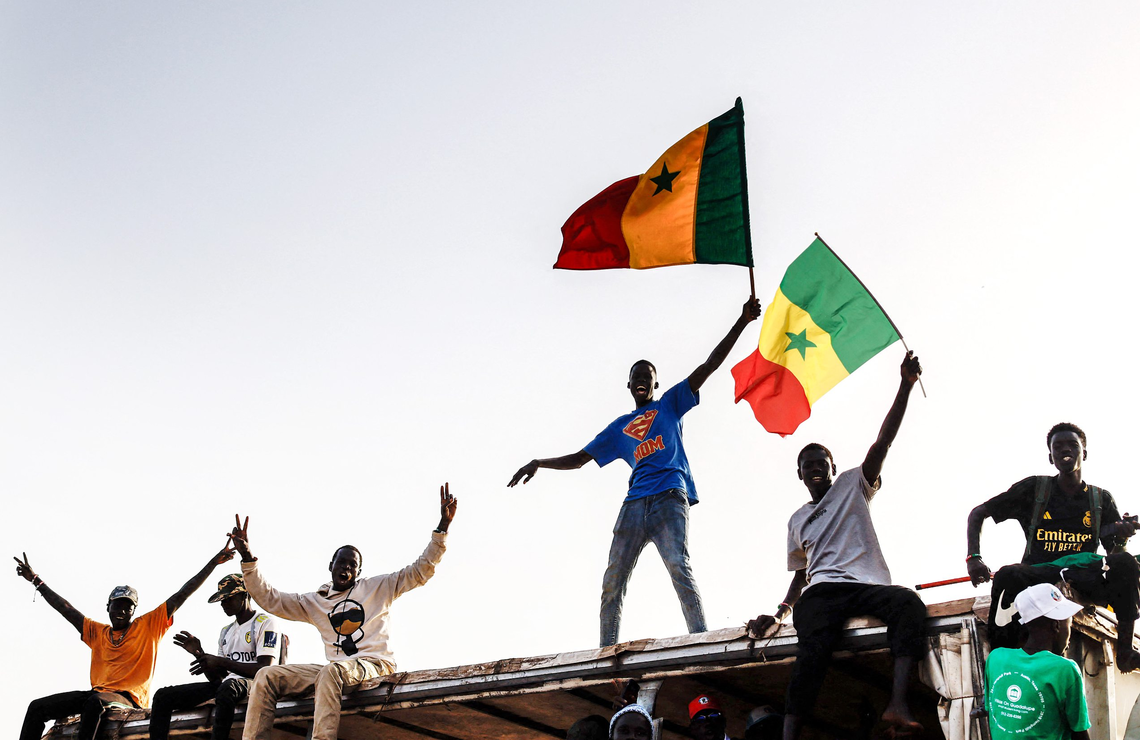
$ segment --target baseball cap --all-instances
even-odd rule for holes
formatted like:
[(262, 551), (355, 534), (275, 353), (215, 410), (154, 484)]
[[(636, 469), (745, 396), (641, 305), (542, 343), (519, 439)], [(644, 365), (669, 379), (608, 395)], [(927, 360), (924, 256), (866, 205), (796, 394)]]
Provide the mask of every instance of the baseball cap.
[(210, 596), (207, 603), (215, 603), (235, 594), (247, 593), (243, 575), (239, 574), (230, 574), (223, 577), (218, 583), (216, 593)]
[(748, 716), (745, 727), (746, 731), (758, 723), (765, 721), (775, 721), (784, 719), (769, 705), (763, 705), (753, 709)]
[(138, 602), (138, 595), (135, 589), (126, 585), (115, 587), (111, 592), (108, 598), (108, 603), (118, 599), (127, 599), (137, 606)]
[(1026, 624), (1040, 617), (1044, 617), (1058, 621), (1067, 619), (1083, 609), (1083, 607), (1065, 598), (1055, 586), (1046, 583), (1032, 586), (1025, 589), (1014, 598), (1014, 605), (1018, 612), (1022, 624)]
[(689, 703), (688, 708), (690, 720), (694, 718), (698, 713), (708, 710), (715, 710), (720, 711), (721, 707), (717, 701), (708, 695), (699, 695)]

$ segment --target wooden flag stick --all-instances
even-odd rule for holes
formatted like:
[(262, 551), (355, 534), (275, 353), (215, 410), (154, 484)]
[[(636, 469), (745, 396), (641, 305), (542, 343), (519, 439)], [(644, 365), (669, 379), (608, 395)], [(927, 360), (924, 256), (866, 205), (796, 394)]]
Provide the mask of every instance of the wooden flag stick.
[[(816, 231), (815, 236), (835, 257), (859, 283), (862, 287), (872, 299), (888, 321), (898, 336), (906, 351), (910, 351), (901, 332), (876, 298), (862, 281), (831, 248)], [(918, 381), (925, 399), (927, 396), (920, 375)]]

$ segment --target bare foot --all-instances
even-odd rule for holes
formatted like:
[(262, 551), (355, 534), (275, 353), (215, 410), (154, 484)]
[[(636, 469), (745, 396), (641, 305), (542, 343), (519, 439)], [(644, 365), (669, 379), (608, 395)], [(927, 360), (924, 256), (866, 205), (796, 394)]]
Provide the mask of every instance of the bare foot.
[(1133, 649), (1129, 649), (1119, 653), (1117, 657), (1117, 664), (1120, 671), (1126, 673), (1140, 669), (1140, 653)]
[(889, 725), (886, 733), (889, 738), (898, 738), (915, 736), (923, 733), (923, 726), (913, 718), (908, 709), (895, 709), (889, 706), (880, 718)]

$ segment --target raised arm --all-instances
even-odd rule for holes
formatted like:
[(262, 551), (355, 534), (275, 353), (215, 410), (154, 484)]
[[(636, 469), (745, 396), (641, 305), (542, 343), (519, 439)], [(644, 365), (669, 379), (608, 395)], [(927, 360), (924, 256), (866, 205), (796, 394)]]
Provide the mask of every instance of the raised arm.
[(967, 571), (972, 583), (975, 587), (990, 580), (991, 576), (990, 570), (984, 562), (980, 553), (980, 536), (985, 519), (990, 516), (987, 506), (983, 503), (976, 507), (969, 513), (967, 524), (967, 547), (968, 553), (966, 561)]
[(32, 583), (40, 594), (44, 596), (45, 601), (59, 613), (82, 634), (85, 617), (66, 600), (49, 588), (30, 566), (26, 553), (22, 553), (23, 561), (15, 557), (17, 575)]
[(234, 557), (235, 549), (230, 546), (230, 540), (228, 539), (223, 549), (213, 556), (201, 570), (182, 586), (182, 588), (166, 600), (167, 615), (172, 616), (185, 602), (188, 597), (204, 584), (217, 566), (230, 560)]
[(249, 517), (247, 516), (243, 524), (239, 515), (235, 515), (236, 524), (230, 535), (235, 547), (242, 557), (242, 570), (247, 590), (255, 602), (264, 610), (276, 616), (291, 620), (309, 622), (309, 616), (298, 594), (279, 591), (271, 586), (263, 579), (257, 566), (257, 558), (252, 555), (250, 548), (248, 534)]
[(539, 468), (543, 468), (563, 470), (577, 469), (594, 459), (591, 455), (584, 450), (572, 454), (554, 458), (540, 459), (534, 459), (519, 469), (509, 482), (507, 487), (514, 487), (520, 480), (524, 484), (528, 483), (534, 476)]
[(911, 351), (907, 351), (900, 368), (901, 379), (900, 386), (893, 403), (883, 423), (876, 440), (870, 448), (862, 465), (862, 469), (865, 479), (873, 485), (879, 478), (888, 451), (896, 437), (906, 410), (910, 393), (922, 370), (919, 360)]
[(775, 611), (774, 615), (760, 615), (755, 619), (749, 621), (747, 625), (749, 636), (758, 639), (764, 637), (771, 629), (775, 625), (783, 622), (791, 612), (794, 605), (798, 600), (807, 582), (806, 569), (796, 570), (784, 600)]
[(759, 302), (756, 298), (751, 298), (743, 304), (740, 316), (726, 335), (714, 349), (706, 361), (695, 369), (689, 376), (688, 380), (691, 390), (696, 393), (711, 374), (721, 366), (746, 326), (761, 315), (761, 307)]
[[(433, 533), (432, 541), (417, 560), (394, 574), (395, 578), (392, 588), (392, 599), (396, 598), (408, 591), (423, 585), (434, 575), (436, 566), (441, 560), (446, 548), (446, 539)], [(445, 483), (440, 489), (440, 508), (441, 518), (437, 531), (446, 534), (457, 510), (457, 499), (449, 492), (449, 484)]]

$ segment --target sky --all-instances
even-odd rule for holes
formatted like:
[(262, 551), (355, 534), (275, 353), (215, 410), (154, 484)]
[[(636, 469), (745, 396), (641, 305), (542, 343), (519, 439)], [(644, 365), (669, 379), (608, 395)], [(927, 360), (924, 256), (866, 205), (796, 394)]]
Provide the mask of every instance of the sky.
[[(525, 487), (505, 486), (528, 460), (577, 452), (614, 418), (632, 409), (625, 372), (641, 356), (656, 363), (663, 389), (685, 379), (730, 328), (749, 292), (746, 270), (726, 265), (576, 273), (552, 270), (566, 217), (609, 183), (642, 172), (683, 135), (744, 100), (757, 297), (767, 305), (787, 265), (820, 233), (878, 297), (922, 361), (927, 398), (915, 391), (871, 511), (896, 584), (964, 576), (965, 518), (972, 507), (1030, 475), (1050, 473), (1044, 432), (1064, 419), (1089, 432), (1086, 479), (1113, 492), (1122, 512), (1140, 510), (1129, 486), (1138, 401), (1127, 377), (1136, 355), (1122, 343), (1135, 310), (1136, 205), (1140, 198), (1140, 8), (1128, 3), (675, 2), (485, 3), (43, 3), (0, 1), (0, 345), (0, 540), (86, 615), (103, 620), (109, 589), (126, 582), (140, 590), (140, 613), (160, 604), (221, 549), (236, 512), (250, 517), (250, 543), (268, 580), (282, 590), (312, 591), (325, 581), (331, 551), (348, 542), (363, 550), (365, 575), (397, 570), (421, 553), (438, 518), (438, 487), (446, 480), (461, 502), (436, 578), (394, 604), (391, 643), (402, 671), (595, 647), (601, 577), (629, 470), (621, 463), (569, 472), (543, 470)], [(690, 552), (711, 628), (731, 627), (775, 608), (786, 590), (786, 519), (809, 497), (795, 475), (795, 452), (812, 440), (831, 447), (841, 470), (861, 463), (897, 390), (901, 346), (891, 346), (820, 400), (796, 435), (770, 436), (733, 397), (729, 368), (755, 349), (760, 323), (750, 326), (685, 419), (685, 441), (702, 502), (691, 511)], [(0, 732), (14, 735), (25, 700), (87, 686), (88, 652), (72, 629), (11, 569), (0, 617), (0, 650), (9, 662), (0, 685), (14, 705)], [(647, 548), (629, 586), (621, 639), (678, 635), (685, 626), (661, 559)], [(154, 688), (194, 680), (172, 634), (186, 629), (212, 644), (226, 617), (206, 600), (226, 565), (180, 611), (160, 650)], [(1024, 541), (1015, 523), (987, 524), (981, 547), (991, 568), (1018, 559)], [(291, 623), (291, 662), (324, 662), (315, 628)], [(964, 585), (922, 592), (928, 604), (978, 593)]]

